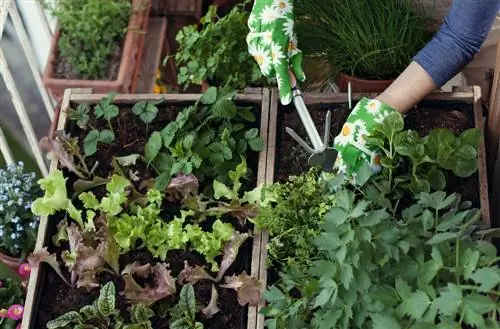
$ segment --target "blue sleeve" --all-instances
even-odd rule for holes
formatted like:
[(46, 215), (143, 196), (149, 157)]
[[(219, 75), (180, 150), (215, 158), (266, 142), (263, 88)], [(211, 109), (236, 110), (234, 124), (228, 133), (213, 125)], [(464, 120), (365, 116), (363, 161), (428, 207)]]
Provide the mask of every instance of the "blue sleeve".
[(451, 8), (440, 29), (434, 37), (413, 59), (424, 68), (439, 88), (454, 76), (466, 65), (471, 61), (475, 53), (477, 53), (489, 32), (493, 22), (500, 8), (500, 0), (454, 0)]

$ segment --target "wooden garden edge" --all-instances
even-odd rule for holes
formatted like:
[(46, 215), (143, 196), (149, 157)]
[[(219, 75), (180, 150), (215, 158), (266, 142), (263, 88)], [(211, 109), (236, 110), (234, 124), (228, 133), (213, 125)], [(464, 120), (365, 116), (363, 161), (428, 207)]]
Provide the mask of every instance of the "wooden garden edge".
[[(459, 101), (467, 102), (472, 105), (474, 113), (475, 127), (481, 129), (484, 137), (485, 127), (481, 101), (481, 89), (477, 85), (469, 88), (458, 88), (451, 92), (435, 92), (427, 96), (424, 100)], [(266, 184), (272, 184), (274, 180), (277, 140), (277, 127), (279, 96), (277, 89), (271, 89), (271, 97), (268, 139), (269, 143), (267, 149), (267, 167), (265, 181)], [(478, 170), (481, 208), (483, 220), (491, 224), (490, 210), (488, 194), (488, 185), (486, 163), (485, 141), (483, 137), (479, 147), (478, 160)], [(305, 104), (317, 104), (348, 103), (348, 94), (344, 93), (309, 93), (305, 92), (304, 95)], [(262, 231), (261, 237), (259, 279), (267, 284), (267, 270), (266, 266), (267, 258), (267, 247), (269, 236), (268, 231)], [(263, 329), (265, 324), (265, 317), (258, 313), (255, 329)], [(358, 100), (364, 97), (376, 97), (378, 94), (370, 93), (368, 94), (352, 94), (352, 100)], [(264, 307), (264, 303), (258, 306), (258, 312)]]
[[(263, 87), (261, 93), (243, 94), (236, 94), (235, 101), (261, 103), (261, 116), (260, 135), (264, 142), (264, 148), (259, 154), (259, 158), (257, 176), (257, 185), (264, 185), (266, 178), (266, 171), (267, 167), (266, 163), (268, 156), (267, 151), (267, 147), (269, 143), (267, 135), (269, 128), (269, 110), (271, 91)], [(33, 329), (37, 306), (39, 301), (39, 297), (38, 293), (40, 285), (45, 277), (48, 265), (42, 263), (39, 267), (32, 269), (28, 283), (21, 329)], [(70, 107), (70, 103), (96, 103), (107, 94), (93, 94), (92, 89), (78, 88), (65, 90), (61, 106), (61, 110), (54, 119), (57, 123), (56, 130), (64, 130), (67, 116), (67, 111)], [(117, 94), (114, 99), (115, 104), (133, 103), (143, 100), (163, 100), (167, 102), (177, 103), (198, 100), (201, 94)], [(261, 246), (263, 245), (261, 233), (254, 233), (252, 250), (251, 275), (255, 277), (259, 277)], [(50, 239), (47, 235), (50, 220), (46, 217), (42, 217), (40, 221), (35, 248), (37, 250), (43, 248)], [(248, 307), (247, 329), (255, 329), (257, 322), (257, 307)], [(57, 168), (57, 161), (51, 161), (49, 168), (51, 172)]]

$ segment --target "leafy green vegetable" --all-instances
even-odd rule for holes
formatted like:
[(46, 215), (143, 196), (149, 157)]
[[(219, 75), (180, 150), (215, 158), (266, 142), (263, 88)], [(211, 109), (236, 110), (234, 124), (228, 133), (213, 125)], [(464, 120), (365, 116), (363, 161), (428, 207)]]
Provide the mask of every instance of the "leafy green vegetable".
[(245, 155), (249, 149), (256, 152), (262, 150), (263, 144), (257, 128), (246, 128), (249, 123), (255, 122), (256, 119), (250, 108), (237, 107), (232, 99), (237, 93), (229, 89), (210, 87), (194, 105), (186, 108), (178, 114), (176, 120), (169, 123), (160, 131), (156, 131), (151, 134), (145, 148), (145, 158), (157, 168), (159, 176), (156, 181), (156, 188), (164, 190), (173, 176), (180, 174), (188, 175), (192, 173), (202, 182), (206, 179), (214, 178), (227, 185), (230, 181), (227, 173), (234, 169), (240, 162), (240, 157)]
[(179, 302), (176, 306), (171, 312), (170, 328), (177, 329), (203, 329), (203, 325), (201, 322), (197, 322), (195, 317), (197, 310), (195, 295), (193, 286), (190, 284), (186, 284), (181, 289)]

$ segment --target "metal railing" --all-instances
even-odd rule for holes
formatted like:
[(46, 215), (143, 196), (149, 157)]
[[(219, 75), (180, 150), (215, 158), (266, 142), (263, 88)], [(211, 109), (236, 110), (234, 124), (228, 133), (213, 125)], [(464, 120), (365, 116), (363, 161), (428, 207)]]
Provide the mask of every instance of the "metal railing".
[[(15, 1), (11, 0), (0, 0), (0, 40), (3, 36), (4, 32), (9, 16), (14, 28), (14, 29), (25, 56), (34, 81), (39, 92), (48, 117), (52, 121), (54, 117), (54, 101), (49, 94), (43, 83), (40, 70), (37, 63), (36, 54), (30, 41), (17, 5)], [(48, 173), (48, 166), (38, 145), (38, 140), (36, 136), (34, 128), (15, 82), (4, 52), (0, 46), (0, 72), (11, 99), (12, 103), (23, 129), (25, 135), (40, 171), (45, 177)], [(0, 128), (0, 151), (6, 163), (12, 163), (14, 158), (4, 133)], [(38, 1), (33, 1), (30, 5), (34, 6), (38, 12), (43, 23), (42, 28), (46, 29), (46, 33), (52, 35), (46, 16)]]

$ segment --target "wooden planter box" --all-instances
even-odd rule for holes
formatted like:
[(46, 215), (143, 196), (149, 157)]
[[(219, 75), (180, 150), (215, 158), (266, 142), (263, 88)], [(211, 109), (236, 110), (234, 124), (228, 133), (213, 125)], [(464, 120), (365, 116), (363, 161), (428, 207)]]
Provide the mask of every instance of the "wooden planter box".
[[(235, 98), (236, 103), (254, 104), (260, 107), (261, 111), (260, 134), (264, 142), (264, 149), (259, 153), (257, 173), (257, 185), (264, 184), (266, 171), (267, 147), (268, 143), (267, 136), (268, 128), (270, 89), (260, 89), (260, 93), (244, 94), (238, 94)], [(27, 290), (24, 313), (21, 329), (34, 329), (37, 309), (39, 304), (45, 302), (40, 297), (45, 278), (48, 270), (53, 271), (44, 263), (31, 271)], [(64, 130), (67, 126), (67, 110), (84, 103), (95, 105), (107, 94), (93, 94), (91, 89), (67, 89), (64, 94), (60, 113), (55, 119), (57, 123), (57, 130)], [(158, 101), (162, 100), (169, 105), (183, 104), (197, 101), (202, 94), (117, 94), (113, 100), (113, 104), (132, 105), (139, 101)], [(43, 216), (40, 221), (35, 250), (48, 246), (51, 239), (49, 231), (52, 227), (51, 220)], [(250, 275), (257, 278), (259, 273), (260, 265), (261, 243), (260, 234), (256, 233), (252, 245)], [(257, 317), (257, 307), (248, 307), (247, 328), (255, 328)], [(57, 161), (51, 161), (50, 171), (57, 169), (58, 165)]]
[[(481, 101), (481, 91), (479, 87), (474, 87), (471, 89), (467, 89), (446, 93), (437, 92), (428, 96), (425, 100), (436, 102), (449, 101), (462, 103), (470, 106), (470, 111), (474, 113), (475, 127), (481, 129), (484, 133), (484, 122)], [(267, 154), (267, 167), (265, 179), (266, 185), (274, 182), (276, 170), (276, 159), (279, 146), (277, 143), (278, 131), (278, 118), (279, 98), (277, 90), (271, 91), (271, 101), (269, 123), (269, 128)], [(490, 223), (490, 211), (488, 195), (488, 184), (486, 166), (485, 144), (484, 139), (479, 148), (478, 157), (478, 167), (480, 202), (482, 210), (482, 218), (485, 222)], [(328, 94), (312, 93), (304, 93), (304, 96), (306, 105), (326, 104), (336, 105), (347, 104), (348, 100), (348, 95), (343, 93), (332, 93)], [(260, 260), (259, 279), (267, 284), (267, 270), (266, 266), (267, 258), (267, 245), (269, 236), (267, 231), (262, 231), (259, 237), (256, 233), (255, 240), (259, 239), (261, 243), (260, 250)], [(257, 317), (255, 329), (263, 329), (265, 318), (261, 315), (257, 313)], [(353, 94), (353, 101), (359, 100), (364, 96), (375, 98), (376, 94)], [(323, 130), (323, 126), (319, 126), (318, 129), (321, 135)], [(260, 305), (259, 310), (264, 306)]]
[(203, 0), (153, 0), (152, 7), (152, 14), (155, 16), (192, 16), (198, 19), (202, 18), (201, 17), (203, 4)]
[(138, 73), (143, 51), (145, 33), (148, 29), (149, 15), (151, 7), (151, 0), (133, 0), (133, 13), (130, 18), (124, 42), (119, 70), (116, 80), (94, 80), (72, 79), (63, 79), (54, 77), (54, 71), (56, 63), (58, 51), (58, 43), (60, 35), (59, 27), (52, 39), (50, 52), (43, 76), (43, 81), (45, 85), (50, 91), (53, 97), (60, 101), (66, 88), (92, 88), (95, 92), (102, 93), (117, 92), (126, 93), (133, 92), (131, 88)]

